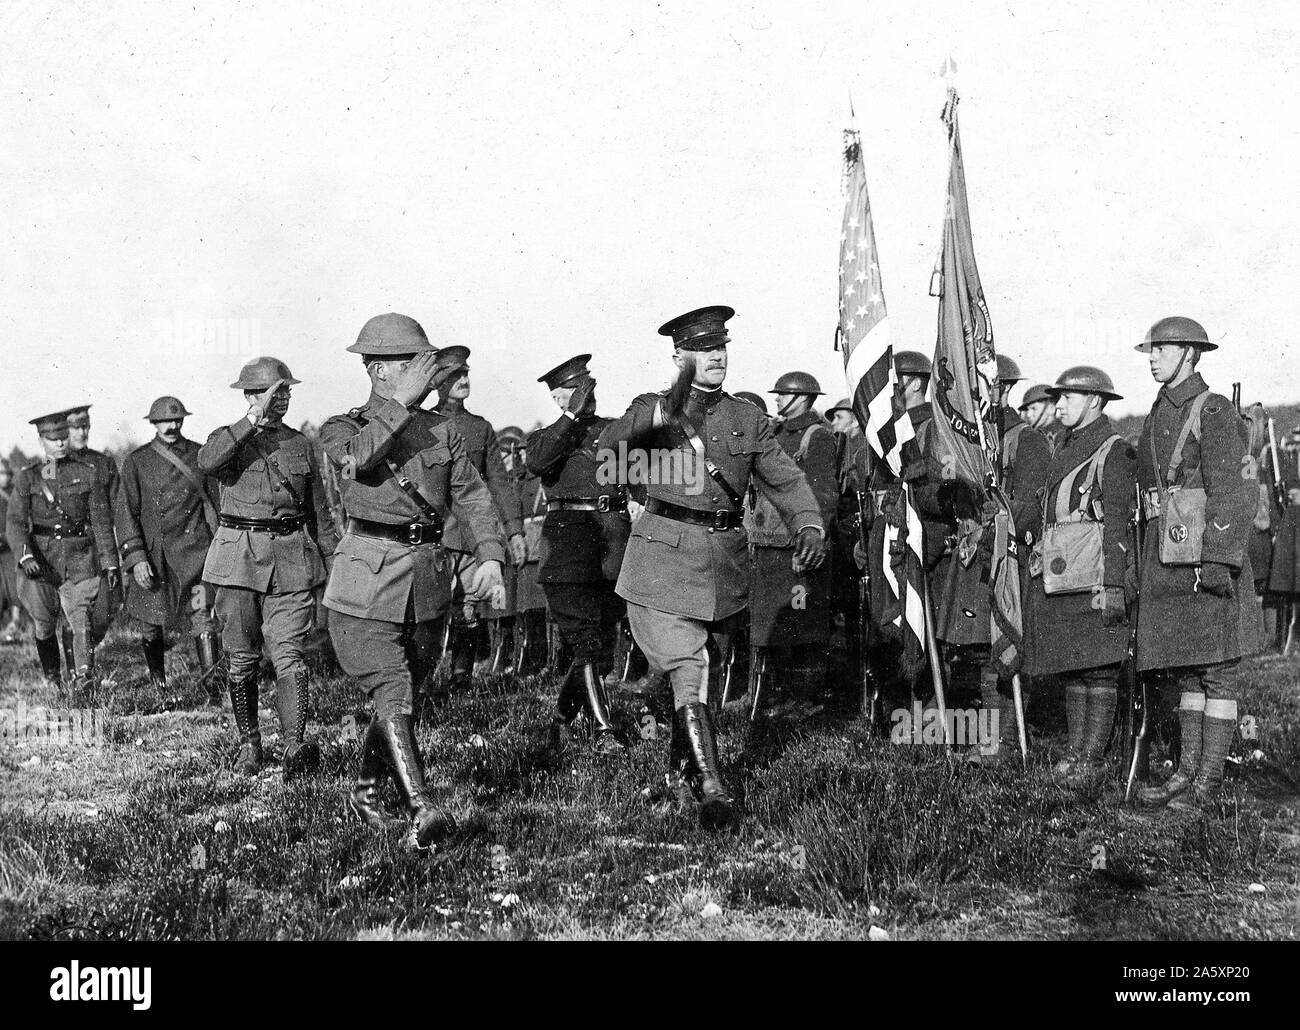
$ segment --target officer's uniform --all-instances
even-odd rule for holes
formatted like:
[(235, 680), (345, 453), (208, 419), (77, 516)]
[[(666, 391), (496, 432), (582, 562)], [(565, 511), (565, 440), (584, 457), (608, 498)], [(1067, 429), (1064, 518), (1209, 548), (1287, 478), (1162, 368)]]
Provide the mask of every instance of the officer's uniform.
[[(1073, 592), (1047, 592), (1045, 573), (1054, 574), (1052, 564), (1067, 570), (1071, 551), (1054, 546), (1049, 553), (1040, 539), (1029, 565), (1033, 573), (1025, 602), (1025, 670), (1034, 677), (1059, 674), (1064, 682), (1069, 740), (1066, 754), (1053, 773), (1057, 784), (1089, 792), (1098, 788), (1104, 776), (1103, 753), (1111, 731), (1117, 703), (1118, 673), (1127, 649), (1129, 630), (1124, 604), (1137, 457), (1133, 447), (1117, 433), (1111, 420), (1103, 414), (1082, 429), (1066, 430), (1048, 468), (1043, 505), (1045, 535), (1068, 523), (1101, 524), (1101, 581)], [(1121, 400), (1108, 376), (1098, 369), (1080, 365), (1061, 374), (1052, 390), (1096, 394), (1108, 400)], [(1113, 615), (1106, 615), (1108, 594), (1118, 606)]]
[(542, 536), (546, 513), (546, 493), (539, 478), (528, 471), (525, 461), (526, 436), (520, 427), (508, 426), (499, 431), (497, 435), (503, 463), (512, 477), (519, 500), (525, 540), (526, 560), (522, 565), (508, 572), (507, 584), (508, 608), (513, 614), (513, 653), (507, 669), (523, 675), (535, 670), (546, 658), (546, 596), (539, 582)]
[[(105, 485), (93, 465), (72, 454), (56, 461), (34, 461), (18, 471), (7, 517), (7, 539), (19, 563), (33, 558), (41, 568), (39, 580), (22, 575), (18, 587), (19, 599), (33, 621), (41, 666), (47, 678), (57, 679), (59, 672), (59, 646), (55, 636), (60, 608), (72, 629), (74, 660), (80, 688), (88, 693), (86, 700), (93, 701), (94, 647), (90, 616), (101, 587), (101, 570), (117, 570), (116, 552)], [(66, 415), (60, 413), (33, 421), (42, 437), (67, 438)]]
[[(5, 620), (4, 624), (0, 626), (0, 632), (10, 633), (3, 642), (7, 643), (14, 642), (13, 631), (16, 624), (8, 621), (11, 612), (20, 610), (17, 589), (17, 578), (18, 572), (14, 553), (10, 547), (6, 536), (0, 532), (0, 619)], [(8, 508), (12, 495), (12, 478), (10, 489), (0, 490), (0, 526), (6, 525)], [(4, 468), (9, 469), (8, 462), (3, 462)]]
[[(241, 766), (252, 769), (260, 760), (260, 735), (257, 729), (258, 668), (264, 639), (277, 673), (277, 708), (286, 742), (285, 777), (297, 772), (305, 729), (308, 699), (308, 670), (304, 660), (305, 640), (312, 627), (314, 605), (313, 590), (325, 581), (331, 527), (313, 447), (302, 434), (280, 423), (256, 429), (245, 417), (214, 431), (197, 453), (199, 470), (220, 482), (220, 522), (207, 555), (201, 578), (216, 587), (215, 606), (229, 663), (230, 691), (237, 722), (248, 754)], [(298, 384), (281, 361), (261, 357), (246, 365), (232, 389), (265, 391), (281, 378), (289, 385)], [(316, 749), (312, 747), (300, 756), (303, 767), (315, 758)]]
[[(330, 633), (340, 665), (363, 688), (375, 709), (366, 737), (352, 807), (371, 826), (384, 823), (376, 792), (385, 764), (392, 770), (413, 814), (417, 842), (423, 846), (448, 829), (449, 820), (427, 795), (419, 752), (411, 728), (413, 690), (436, 660), (440, 626), (450, 603), (449, 558), (440, 541), (449, 511), (457, 514), (463, 541), (480, 561), (502, 562), (504, 555), (490, 493), (468, 459), (463, 440), (444, 416), (373, 393), (363, 406), (326, 420), (320, 435), (329, 458), (341, 469), (342, 501), (350, 521), (335, 556), (324, 602), (330, 613)], [(433, 350), (417, 321), (392, 312), (368, 320), (349, 352), (393, 361)]]
[[(552, 425), (533, 431), (526, 443), (526, 468), (538, 477), (546, 495), (546, 515), (542, 528), (542, 556), (537, 577), (552, 617), (573, 657), (562, 683), (554, 729), (557, 738), (585, 705), (595, 727), (597, 748), (611, 751), (615, 746), (608, 702), (601, 679), (609, 664), (613, 632), (624, 608), (612, 588), (620, 569), (630, 527), (626, 490), (612, 477), (603, 477), (598, 439), (611, 420), (595, 414), (594, 393), (582, 413), (563, 412)], [(577, 386), (589, 378), (587, 353), (568, 360), (537, 379), (551, 390)]]
[[(489, 490), (501, 525), (503, 542), (522, 533), (522, 514), (515, 486), (501, 459), (494, 428), (487, 419), (468, 411), (461, 400), (443, 396), (435, 410), (447, 419), (463, 440), (467, 458)], [(464, 605), (465, 584), (472, 577), (474, 568), (472, 542), (452, 512), (443, 542), (456, 561), (455, 578), (452, 584), (454, 605), (451, 612), (455, 629), (451, 637), (453, 677), (466, 684), (472, 672), (477, 636), (467, 618), (467, 606), (473, 613), (474, 619), (498, 620), (507, 616), (508, 609), (496, 608), (488, 599), (469, 606)], [(459, 345), (438, 350), (438, 362), (441, 367), (461, 366), (461, 374), (469, 371), (468, 360), (470, 348)], [(503, 570), (503, 582), (509, 592), (512, 563)], [(494, 632), (494, 642), (500, 631), (498, 626)]]
[[(1196, 801), (1210, 797), (1221, 784), (1224, 760), (1236, 729), (1238, 696), (1237, 667), (1240, 658), (1257, 652), (1262, 645), (1262, 613), (1254, 592), (1247, 543), (1256, 505), (1257, 473), (1247, 458), (1249, 433), (1228, 398), (1211, 392), (1198, 372), (1174, 387), (1162, 386), (1139, 438), (1137, 474), (1143, 492), (1147, 533), (1141, 572), (1141, 596), (1137, 635), (1139, 670), (1168, 670), (1180, 689), (1181, 758), (1178, 770), (1166, 785), (1143, 789), (1139, 796), (1145, 803), (1160, 804), (1192, 787)], [(1204, 528), (1201, 537), (1200, 566), (1162, 562), (1160, 507), (1168, 502), (1166, 489), (1198, 486), (1205, 490)], [(1206, 351), (1214, 349), (1200, 324), (1175, 316), (1156, 323), (1138, 349), (1146, 352), (1153, 345), (1176, 343)], [(1199, 588), (1201, 577), (1211, 564), (1226, 568), (1232, 597), (1218, 597)], [(1189, 531), (1184, 523), (1170, 522), (1164, 527), (1172, 542), (1186, 542)], [(1179, 454), (1173, 449), (1189, 425)]]
[[(157, 439), (132, 451), (123, 461), (116, 503), (116, 524), (124, 573), (130, 573), (139, 562), (147, 562), (153, 573), (153, 587), (141, 587), (132, 576), (126, 584), (126, 612), (142, 626), (142, 645), (150, 675), (160, 689), (165, 685), (164, 652), (166, 629), (188, 622), (202, 670), (207, 677), (210, 696), (217, 687), (210, 672), (216, 661), (216, 626), (212, 616), (214, 589), (201, 578), (216, 524), (219, 481), (198, 471), (199, 444), (182, 436), (172, 445)], [(190, 414), (176, 397), (158, 397), (147, 416), (151, 423), (182, 419)]]
[[(794, 538), (775, 505), (764, 496), (759, 496), (746, 520), (746, 530), (755, 555), (749, 603), (751, 647), (766, 649), (789, 674), (779, 680), (783, 687), (816, 697), (824, 686), (833, 610), (834, 551), (818, 569), (793, 572)], [(834, 525), (838, 500), (837, 448), (834, 436), (818, 412), (810, 408), (802, 414), (781, 421), (773, 434), (777, 442), (802, 470), (818, 504), (823, 524)], [(822, 395), (815, 379), (805, 373), (793, 373), (779, 378), (773, 393), (807, 393), (811, 396)]]
[[(110, 511), (110, 521), (115, 517), (116, 502), (120, 481), (119, 471), (115, 460), (107, 453), (88, 447), (70, 452), (93, 466), (104, 484)], [(96, 645), (102, 640), (121, 605), (121, 595), (106, 582), (107, 572), (101, 570), (101, 587), (91, 614), (93, 638)], [(89, 430), (90, 424), (89, 410), (90, 404), (67, 409), (66, 414), (69, 427)]]
[[(691, 386), (683, 406), (706, 460), (701, 461), (682, 426), (666, 411), (667, 393), (648, 393), (635, 398), (625, 414), (602, 432), (599, 447), (616, 451), (620, 443), (663, 458), (678, 460), (687, 474), (647, 485), (647, 507), (634, 524), (616, 590), (627, 603), (632, 632), (654, 672), (669, 675), (675, 699), (674, 739), (699, 773), (706, 805), (700, 814), (707, 824), (720, 825), (732, 820), (731, 800), (718, 774), (712, 721), (707, 706), (709, 661), (707, 647), (710, 630), (747, 607), (752, 564), (742, 518), (742, 500), (753, 481), (796, 534), (809, 527), (825, 535), (821, 509), (802, 471), (776, 441), (765, 415), (754, 405), (726, 394), (721, 388), (710, 391)], [(720, 306), (691, 311), (661, 326), (660, 334), (672, 337), (677, 350), (709, 352), (727, 346), (726, 320), (734, 315), (731, 308)], [(714, 467), (726, 486), (707, 470)]]

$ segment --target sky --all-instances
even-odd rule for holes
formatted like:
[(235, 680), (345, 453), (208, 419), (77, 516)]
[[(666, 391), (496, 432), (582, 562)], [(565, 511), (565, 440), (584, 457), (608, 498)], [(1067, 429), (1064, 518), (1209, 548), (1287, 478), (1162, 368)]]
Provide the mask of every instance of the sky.
[(247, 410), (232, 384), (244, 362), (262, 353), (281, 357), (299, 380), (288, 421), (321, 420), (365, 401), (368, 386), (358, 358), (344, 352), (369, 316), (395, 310), (418, 318), (435, 344), (471, 347), (471, 408), (495, 423), (528, 426), (557, 414), (537, 376), (574, 353), (591, 352), (602, 412), (617, 415), (634, 395), (666, 386), (674, 371), (660, 323), (701, 304), (732, 305), (729, 389), (765, 391), (786, 370), (813, 372), (832, 401), (846, 394), (841, 356), (834, 352), (842, 138), (852, 100), (862, 140), (894, 347), (933, 353), (938, 302), (927, 294), (940, 237), (947, 169), (941, 66), (954, 59), (975, 246), (999, 352), (1012, 355), (1035, 382), (1082, 362), (1105, 367), (1124, 396), (1112, 412), (1146, 411), (1156, 388), (1134, 347), (1150, 324), (1169, 313), (1196, 317), (1221, 346), (1200, 368), (1219, 391), (1240, 379), (1246, 401), (1294, 402), (1292, 329), (1300, 251), (1292, 192), (1300, 128), (1288, 91), (1300, 42), (1300, 5), (1281, 2), (1076, 3), (728, 2), (305, 4), (279, 3), (7, 4), (9, 46), (0, 70), (0, 220), (0, 448), (37, 446), (28, 418), (80, 403), (93, 403), (92, 446), (145, 441), (152, 398), (177, 394), (193, 413), (185, 434), (198, 439)]

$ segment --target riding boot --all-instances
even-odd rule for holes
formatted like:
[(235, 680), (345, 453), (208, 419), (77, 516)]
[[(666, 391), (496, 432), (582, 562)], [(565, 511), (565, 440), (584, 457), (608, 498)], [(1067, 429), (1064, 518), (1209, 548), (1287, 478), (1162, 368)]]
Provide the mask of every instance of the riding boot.
[(72, 703), (74, 708), (91, 708), (95, 707), (98, 684), (98, 675), (95, 658), (95, 651), (90, 630), (86, 629), (74, 633), (74, 653), (79, 653), (84, 656), (84, 662), (77, 667), (77, 672), (72, 684)]
[(586, 688), (579, 671), (579, 667), (576, 663), (571, 665), (560, 687), (556, 711), (553, 716), (550, 731), (552, 745), (561, 752), (565, 751), (572, 740), (571, 724), (583, 707)]
[(701, 800), (700, 815), (701, 826), (707, 830), (725, 829), (735, 823), (734, 801), (721, 779), (711, 712), (705, 704), (689, 703), (676, 710), (675, 716), (681, 719), (686, 746), (699, 776), (698, 788)]
[(165, 640), (161, 637), (152, 638), (146, 637), (140, 640), (151, 685), (157, 692), (160, 702), (165, 710), (172, 710), (176, 705), (177, 699), (169, 691), (165, 668)]
[(308, 682), (309, 674), (304, 667), (281, 677), (277, 679), (277, 708), (285, 743), (283, 762), (283, 778), (286, 784), (302, 773), (313, 771), (319, 763), (320, 749), (316, 740), (304, 741), (307, 720), (309, 696)]
[(424, 849), (443, 840), (455, 830), (455, 821), (450, 813), (435, 805), (428, 794), (419, 750), (412, 731), (410, 716), (397, 715), (378, 723), (379, 734), (387, 753), (385, 757), (411, 812), (411, 835), (416, 848)]
[(476, 627), (463, 624), (456, 624), (452, 634), (451, 647), (451, 678), (449, 689), (453, 692), (470, 690), (472, 682)]
[(261, 737), (258, 721), (258, 673), (255, 669), (240, 678), (230, 677), (229, 690), (232, 710), (241, 741), (237, 764), (239, 771), (249, 776), (257, 774), (262, 761)]
[(615, 754), (625, 750), (624, 745), (617, 740), (614, 729), (604, 685), (593, 664), (586, 663), (578, 667), (578, 674), (585, 692), (586, 707), (592, 721), (594, 736), (593, 749), (602, 754)]
[(61, 681), (60, 644), (56, 636), (43, 639), (36, 638), (35, 643), (42, 674), (47, 682), (57, 687)]
[(1140, 804), (1147, 807), (1158, 807), (1166, 804), (1190, 787), (1197, 775), (1201, 760), (1205, 702), (1205, 695), (1200, 692), (1185, 691), (1181, 694), (1178, 713), (1179, 721), (1180, 751), (1177, 768), (1165, 783), (1140, 787), (1136, 793)]
[(220, 705), (222, 695), (222, 679), (220, 637), (215, 631), (199, 633), (195, 638), (195, 647), (203, 681), (206, 686), (209, 705)]
[(387, 768), (384, 758), (385, 743), (377, 722), (373, 718), (367, 728), (363, 741), (357, 778), (350, 796), (350, 807), (362, 822), (373, 828), (385, 829), (405, 822), (387, 811), (380, 802), (379, 789)]
[(682, 709), (675, 709), (673, 717), (668, 762), (668, 770), (665, 777), (667, 792), (681, 806), (693, 805), (696, 801), (693, 785), (698, 778), (691, 756), (686, 735), (684, 713)]

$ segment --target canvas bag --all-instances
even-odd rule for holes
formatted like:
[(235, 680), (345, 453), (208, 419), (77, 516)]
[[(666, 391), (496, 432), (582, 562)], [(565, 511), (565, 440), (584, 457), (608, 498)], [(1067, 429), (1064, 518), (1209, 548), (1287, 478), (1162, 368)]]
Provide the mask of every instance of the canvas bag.
[[(1112, 433), (1089, 459), (1077, 466), (1063, 478), (1061, 489), (1056, 492), (1055, 524), (1046, 527), (1042, 540), (1042, 569), (1044, 592), (1049, 595), (1091, 592), (1104, 585), (1104, 523), (1094, 517), (1092, 496), (1098, 485), (1106, 460), (1113, 445), (1123, 437)], [(1069, 491), (1065, 488), (1085, 465), (1089, 466), (1079, 493), (1083, 495), (1078, 510), (1069, 511)], [(1047, 497), (1044, 501), (1044, 524), (1046, 520)]]
[[(1197, 565), (1201, 563), (1207, 495), (1203, 486), (1171, 486), (1182, 460), (1182, 450), (1189, 436), (1194, 433), (1199, 440), (1201, 411), (1209, 394), (1206, 390), (1193, 400), (1186, 420), (1176, 441), (1166, 476), (1162, 478), (1155, 462), (1154, 440), (1152, 450), (1156, 481), (1161, 493), (1159, 520), (1159, 560), (1166, 565)], [(1198, 469), (1195, 477), (1202, 482)]]

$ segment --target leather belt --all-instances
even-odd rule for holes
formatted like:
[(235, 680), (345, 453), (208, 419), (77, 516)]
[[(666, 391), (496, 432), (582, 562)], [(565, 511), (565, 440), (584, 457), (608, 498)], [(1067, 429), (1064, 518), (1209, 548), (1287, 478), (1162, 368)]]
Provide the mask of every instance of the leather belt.
[(740, 528), (742, 524), (742, 512), (728, 510), (698, 510), (675, 504), (654, 498), (649, 498), (645, 509), (650, 513), (675, 521), (708, 527), (712, 531), (724, 531)]
[(32, 534), (52, 536), (56, 539), (73, 538), (88, 538), (87, 524), (83, 522), (70, 524), (52, 524), (32, 523), (31, 530)]
[(549, 499), (546, 506), (548, 512), (570, 510), (575, 511), (610, 512), (623, 512), (627, 510), (627, 495), (602, 495), (592, 498)]
[(274, 535), (287, 535), (302, 529), (305, 524), (305, 519), (302, 515), (288, 516), (278, 519), (267, 519), (247, 518), (221, 513), (218, 521), (221, 527), (244, 531), (272, 533)]
[(351, 516), (348, 522), (348, 531), (361, 535), (391, 540), (415, 546), (426, 544), (441, 544), (443, 535), (443, 525), (439, 523), (426, 523), (416, 522), (397, 524), (383, 523)]

